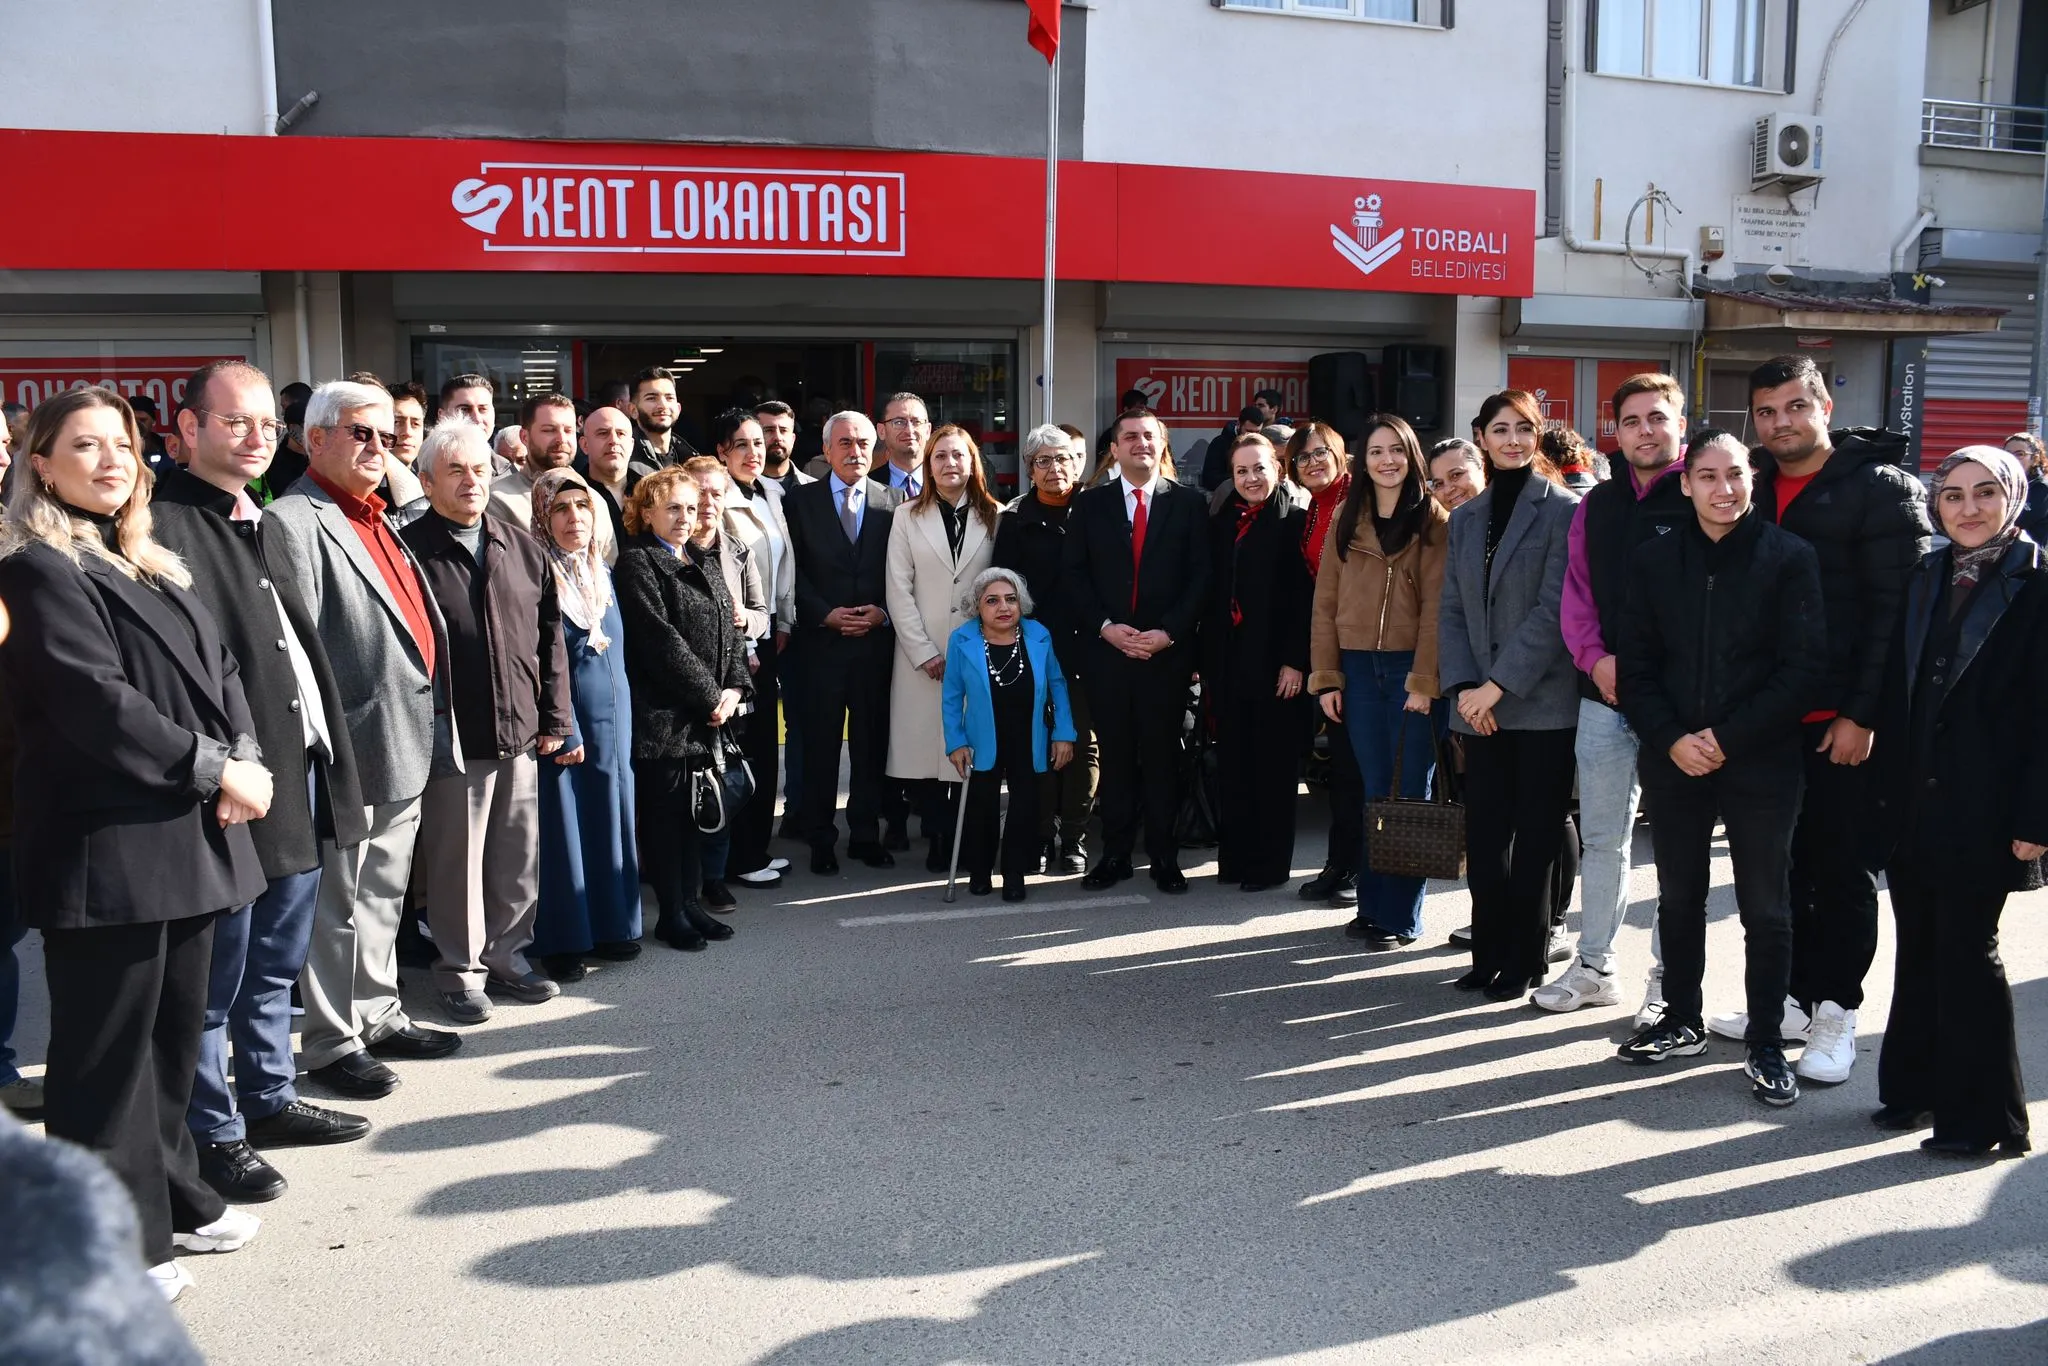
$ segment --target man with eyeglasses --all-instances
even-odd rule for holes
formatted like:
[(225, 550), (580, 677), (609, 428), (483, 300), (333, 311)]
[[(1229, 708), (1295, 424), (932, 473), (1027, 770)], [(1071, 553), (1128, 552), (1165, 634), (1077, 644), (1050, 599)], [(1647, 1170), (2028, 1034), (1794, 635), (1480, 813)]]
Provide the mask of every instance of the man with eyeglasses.
[(652, 469), (681, 463), (699, 454), (675, 429), (682, 410), (676, 393), (674, 372), (659, 366), (646, 368), (634, 376), (632, 383), (633, 415), (638, 433), (632, 458)]
[[(367, 828), (352, 747), (329, 657), (307, 606), (297, 562), (273, 536), (247, 487), (267, 470), (283, 434), (267, 376), (239, 359), (203, 365), (188, 381), (176, 428), (189, 464), (162, 474), (151, 499), (155, 536), (182, 557), (193, 578), (192, 590), (212, 612), (237, 666), (263, 755), (276, 783), (271, 810), (250, 827), (268, 884), (260, 898), (217, 919), (204, 1034), (187, 1122), (197, 1143), (201, 1176), (231, 1205), (270, 1201), (283, 1193), (287, 1182), (256, 1149), (354, 1141), (370, 1131), (367, 1119), (308, 1104), (297, 1097), (289, 995), (308, 958), (321, 873), (323, 832), (344, 850), (361, 843)], [(233, 1084), (228, 1081), (229, 1041), (234, 1051)]]
[(394, 439), (391, 396), (380, 388), (342, 381), (322, 385), (307, 402), (308, 474), (266, 509), (265, 528), (298, 567), (308, 609), (333, 667), (335, 689), (355, 755), (366, 835), (353, 849), (325, 839), (311, 950), (300, 983), (305, 1012), (300, 1060), (314, 1079), (350, 1098), (373, 1099), (388, 1094), (400, 1080), (379, 1058), (442, 1056), (458, 1047), (458, 1036), (413, 1024), (398, 998), (395, 948), (429, 771), (459, 771), (461, 761), (445, 699), (447, 646), (442, 626), (414, 562), (387, 523), (377, 489)]
[(900, 392), (889, 396), (877, 426), (885, 461), (869, 475), (874, 482), (897, 491), (907, 503), (922, 491), (924, 475), (924, 450), (933, 428), (924, 401), (914, 393)]
[(1066, 677), (1077, 737), (1073, 763), (1041, 775), (1038, 837), (1042, 848), (1035, 867), (1048, 874), (1079, 874), (1087, 870), (1084, 834), (1098, 779), (1097, 751), (1082, 681), (1088, 623), (1077, 619), (1063, 582), (1063, 556), (1068, 514), (1085, 465), (1085, 440), (1076, 441), (1063, 428), (1048, 423), (1029, 430), (1021, 441), (1020, 464), (1030, 484), (999, 521), (993, 564), (1022, 574), (1033, 602), (1033, 617), (1051, 632), (1055, 655)]

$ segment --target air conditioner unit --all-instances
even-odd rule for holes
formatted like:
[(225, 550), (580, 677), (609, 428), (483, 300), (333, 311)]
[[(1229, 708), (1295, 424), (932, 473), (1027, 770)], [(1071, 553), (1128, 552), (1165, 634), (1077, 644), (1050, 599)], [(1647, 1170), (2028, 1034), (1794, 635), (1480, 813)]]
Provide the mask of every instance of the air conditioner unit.
[(1789, 113), (1775, 113), (1756, 120), (1752, 146), (1752, 188), (1778, 183), (1793, 188), (1812, 185), (1824, 178), (1824, 128), (1821, 120), (1809, 115)]

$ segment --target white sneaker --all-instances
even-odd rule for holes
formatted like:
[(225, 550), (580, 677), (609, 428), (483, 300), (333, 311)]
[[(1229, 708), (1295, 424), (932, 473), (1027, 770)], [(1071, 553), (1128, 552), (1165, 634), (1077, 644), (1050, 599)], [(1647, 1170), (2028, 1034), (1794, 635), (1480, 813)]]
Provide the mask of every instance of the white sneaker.
[(148, 1275), (166, 1301), (174, 1301), (188, 1288), (194, 1284), (193, 1278), (177, 1261), (170, 1261), (148, 1268)]
[(1554, 981), (1536, 990), (1530, 998), (1533, 1004), (1547, 1011), (1567, 1013), (1585, 1006), (1611, 1006), (1621, 1003), (1613, 973), (1601, 973), (1582, 962), (1575, 962), (1567, 971)]
[(229, 1252), (239, 1250), (255, 1237), (261, 1226), (261, 1220), (256, 1216), (230, 1205), (220, 1218), (207, 1225), (188, 1233), (174, 1233), (173, 1244), (178, 1251), (196, 1253)]
[[(1807, 1042), (1813, 1021), (1794, 999), (1788, 996), (1784, 1004), (1780, 1033), (1786, 1044)], [(1737, 1041), (1746, 1041), (1748, 1018), (1746, 1010), (1709, 1017), (1706, 1022), (1707, 1031), (1718, 1036)]]
[(1663, 970), (1661, 965), (1653, 968), (1648, 976), (1644, 1000), (1635, 1017), (1635, 1026), (1639, 1032), (1663, 1021), (1666, 1009), (1666, 1003), (1663, 992)]
[(1824, 1084), (1838, 1084), (1847, 1080), (1851, 1073), (1856, 1055), (1855, 1037), (1856, 1011), (1844, 1009), (1831, 1000), (1818, 1005), (1811, 1021), (1809, 1038), (1795, 1070), (1801, 1078)]
[(771, 857), (767, 866), (771, 870), (779, 873), (788, 870), (791, 866), (790, 859), (779, 857)]

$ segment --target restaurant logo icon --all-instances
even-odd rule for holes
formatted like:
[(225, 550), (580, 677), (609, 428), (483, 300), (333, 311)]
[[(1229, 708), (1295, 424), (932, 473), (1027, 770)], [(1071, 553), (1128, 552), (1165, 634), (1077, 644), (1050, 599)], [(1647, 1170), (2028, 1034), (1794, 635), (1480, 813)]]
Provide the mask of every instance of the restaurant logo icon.
[(1391, 235), (1381, 237), (1385, 221), (1381, 211), (1384, 201), (1378, 192), (1355, 198), (1351, 234), (1333, 223), (1331, 229), (1335, 250), (1362, 273), (1369, 276), (1401, 252), (1404, 242), (1404, 229), (1395, 229)]
[(512, 204), (513, 194), (509, 187), (489, 183), (476, 177), (460, 181), (454, 188), (451, 198), (452, 207), (465, 223), (487, 236), (495, 234), (501, 214)]

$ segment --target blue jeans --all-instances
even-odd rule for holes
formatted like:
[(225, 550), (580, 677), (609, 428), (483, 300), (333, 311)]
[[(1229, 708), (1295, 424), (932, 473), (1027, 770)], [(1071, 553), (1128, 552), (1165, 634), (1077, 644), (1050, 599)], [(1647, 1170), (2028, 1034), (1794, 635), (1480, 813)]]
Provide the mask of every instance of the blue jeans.
[[(291, 1037), (290, 990), (306, 963), (322, 870), (316, 869), (271, 880), (265, 892), (248, 907), (217, 916), (203, 1038), (186, 1123), (200, 1143), (225, 1143), (246, 1139), (246, 1119), (272, 1116), (297, 1098)], [(232, 1089), (227, 1075), (230, 1040), (235, 1057)]]
[[(1413, 651), (1344, 651), (1340, 655), (1345, 679), (1343, 713), (1368, 803), (1391, 796), (1396, 747), (1403, 742), (1400, 797), (1426, 798), (1434, 770), (1434, 749), (1430, 715), (1406, 712), (1407, 678), (1413, 663)], [(1358, 875), (1358, 916), (1382, 930), (1406, 937), (1420, 936), (1425, 879), (1382, 874), (1366, 869)]]
[[(1577, 958), (1587, 966), (1603, 973), (1614, 971), (1613, 943), (1626, 915), (1632, 834), (1641, 799), (1637, 739), (1620, 711), (1590, 699), (1581, 698), (1575, 744), (1581, 843), (1581, 928)], [(1652, 957), (1661, 964), (1661, 941), (1653, 921)]]
[(716, 834), (702, 836), (702, 882), (723, 881), (727, 872), (732, 841), (730, 823)]
[(19, 965), (15, 950), (27, 929), (16, 917), (11, 872), (11, 848), (0, 847), (0, 1085), (9, 1085), (20, 1078), (11, 1039), (17, 1017), (19, 998)]

